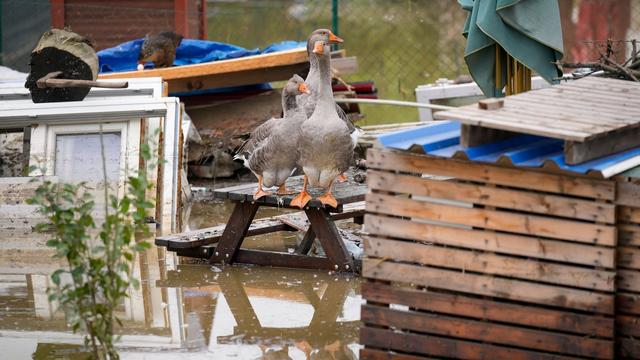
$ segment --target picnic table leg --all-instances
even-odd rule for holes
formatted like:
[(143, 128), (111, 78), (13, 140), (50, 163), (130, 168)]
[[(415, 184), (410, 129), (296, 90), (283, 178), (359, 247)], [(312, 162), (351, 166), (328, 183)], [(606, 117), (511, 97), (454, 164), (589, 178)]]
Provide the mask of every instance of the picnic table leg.
[(261, 326), (257, 316), (250, 302), (241, 280), (238, 277), (235, 272), (226, 271), (220, 274), (217, 281), (234, 318), (237, 324), (236, 328), (240, 329), (242, 331), (255, 331), (260, 330)]
[(258, 204), (245, 201), (237, 203), (228, 221), (226, 226), (213, 254), (209, 260), (209, 264), (220, 263), (232, 263), (236, 254), (242, 243), (251, 224), (259, 206)]
[(309, 227), (306, 232), (301, 242), (295, 251), (296, 254), (307, 255), (309, 252), (316, 238), (316, 234), (315, 233), (311, 227)]
[(330, 217), (329, 212), (323, 208), (308, 208), (304, 210), (310, 222), (310, 229), (312, 229), (318, 238), (327, 257), (334, 266), (334, 270), (345, 271), (353, 271), (353, 261), (351, 255), (348, 253), (334, 222)]

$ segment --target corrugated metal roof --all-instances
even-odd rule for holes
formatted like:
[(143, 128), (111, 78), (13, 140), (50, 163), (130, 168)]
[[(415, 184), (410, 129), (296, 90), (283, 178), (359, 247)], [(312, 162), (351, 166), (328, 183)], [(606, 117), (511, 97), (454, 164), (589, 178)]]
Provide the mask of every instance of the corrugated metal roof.
[(489, 144), (473, 147), (465, 148), (460, 145), (460, 123), (456, 121), (441, 121), (432, 124), (379, 136), (378, 141), (385, 147), (404, 150), (418, 151), (438, 157), (457, 158), (481, 162), (494, 163), (524, 167), (541, 167), (552, 169), (599, 176), (607, 178), (640, 165), (640, 147), (600, 158), (577, 165), (569, 165), (564, 162), (563, 145), (562, 140), (532, 135), (522, 135)]

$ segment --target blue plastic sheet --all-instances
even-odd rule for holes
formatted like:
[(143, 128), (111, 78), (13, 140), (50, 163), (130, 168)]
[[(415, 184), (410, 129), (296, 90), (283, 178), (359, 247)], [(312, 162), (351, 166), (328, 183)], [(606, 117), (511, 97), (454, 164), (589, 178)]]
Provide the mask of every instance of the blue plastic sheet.
[[(246, 49), (235, 45), (212, 41), (189, 39), (184, 39), (176, 51), (176, 58), (174, 62), (176, 66), (191, 64), (195, 64), (219, 60), (232, 59), (264, 53), (271, 53), (305, 46), (305, 42), (289, 41), (284, 41), (270, 45), (261, 51), (257, 48), (253, 49)], [(137, 69), (137, 58), (144, 39), (137, 39), (132, 41), (126, 42), (112, 48), (105, 49), (98, 52), (100, 68), (100, 73), (104, 73), (126, 71), (133, 71)], [(144, 68), (153, 68), (153, 63), (147, 63)]]

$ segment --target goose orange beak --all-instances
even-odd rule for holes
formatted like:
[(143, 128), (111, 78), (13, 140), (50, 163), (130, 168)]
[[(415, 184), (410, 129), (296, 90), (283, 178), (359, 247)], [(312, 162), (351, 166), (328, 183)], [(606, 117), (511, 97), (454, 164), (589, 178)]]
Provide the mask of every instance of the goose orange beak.
[(322, 55), (324, 52), (324, 43), (321, 41), (319, 41), (314, 44), (313, 54), (314, 53), (320, 55)]
[(302, 93), (310, 94), (310, 90), (308, 88), (305, 83), (300, 83), (298, 87), (298, 90)]
[(343, 43), (344, 41), (343, 39), (337, 36), (331, 32), (329, 34), (329, 43), (333, 44), (334, 43)]

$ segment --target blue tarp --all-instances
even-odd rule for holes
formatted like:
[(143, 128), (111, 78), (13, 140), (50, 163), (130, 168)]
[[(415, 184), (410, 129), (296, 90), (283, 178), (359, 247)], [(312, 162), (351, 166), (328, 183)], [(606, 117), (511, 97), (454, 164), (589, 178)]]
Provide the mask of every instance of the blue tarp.
[[(246, 49), (235, 45), (212, 41), (189, 39), (183, 39), (176, 52), (176, 57), (174, 64), (178, 66), (182, 65), (193, 64), (236, 58), (266, 53), (271, 53), (306, 46), (305, 42), (289, 41), (284, 41), (270, 45), (263, 50), (257, 48), (253, 49)], [(135, 71), (137, 68), (137, 59), (143, 40), (144, 39), (138, 39), (123, 43), (117, 46), (99, 51), (98, 55), (100, 67), (100, 73), (104, 73), (126, 71)], [(147, 63), (144, 68), (153, 68), (153, 63)]]

